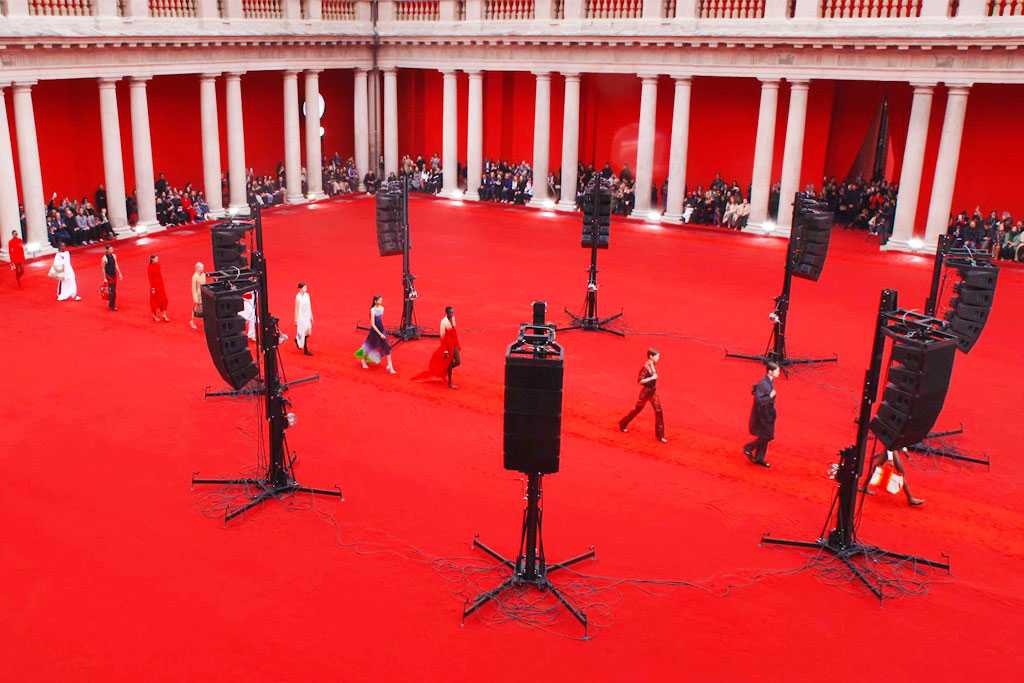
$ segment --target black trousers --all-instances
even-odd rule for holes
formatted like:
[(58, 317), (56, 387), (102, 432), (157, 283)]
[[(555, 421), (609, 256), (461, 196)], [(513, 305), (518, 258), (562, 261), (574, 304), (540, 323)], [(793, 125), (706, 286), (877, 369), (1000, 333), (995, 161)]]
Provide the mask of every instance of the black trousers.
[(655, 432), (658, 439), (664, 438), (664, 420), (660, 400), (655, 391), (642, 390), (635, 406), (619, 423), (620, 429), (625, 429), (628, 425), (643, 409), (649, 401), (655, 413)]
[(452, 383), (452, 378), (454, 369), (461, 365), (461, 357), (460, 352), (457, 347), (453, 352), (450, 363), (448, 369), (448, 382), (450, 386)]
[(108, 297), (108, 308), (112, 310), (116, 309), (117, 282), (116, 277), (113, 278), (107, 277)]
[(763, 437), (759, 437), (745, 445), (744, 450), (752, 452), (754, 461), (760, 463), (765, 462), (766, 455), (770, 439)]

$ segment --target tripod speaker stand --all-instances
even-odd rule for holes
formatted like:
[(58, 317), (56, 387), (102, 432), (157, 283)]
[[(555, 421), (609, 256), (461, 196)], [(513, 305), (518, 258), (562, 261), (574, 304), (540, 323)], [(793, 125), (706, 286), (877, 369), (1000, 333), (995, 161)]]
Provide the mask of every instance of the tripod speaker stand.
[[(861, 543), (855, 534), (858, 484), (861, 478), (867, 452), (872, 408), (877, 396), (885, 347), (885, 337), (898, 333), (950, 340), (951, 336), (935, 329), (941, 327), (940, 321), (896, 309), (897, 293), (893, 290), (883, 290), (881, 297), (870, 364), (865, 376), (855, 444), (840, 451), (840, 462), (835, 476), (838, 487), (820, 536), (816, 541), (790, 540), (764, 536), (760, 543), (815, 549), (829, 553), (844, 563), (851, 573), (881, 601), (884, 597), (883, 585), (853, 561), (858, 557), (879, 556), (949, 570), (949, 564), (902, 553), (894, 552)], [(835, 513), (836, 526), (826, 534), (826, 530), (833, 519)]]
[(598, 311), (598, 284), (597, 249), (608, 249), (610, 238), (611, 195), (609, 184), (599, 176), (591, 180), (582, 198), (583, 218), (582, 247), (590, 247), (591, 257), (588, 272), (588, 281), (582, 315), (578, 315), (566, 308), (565, 313), (571, 318), (571, 324), (557, 329), (560, 331), (583, 330), (610, 333), (619, 336), (626, 336), (623, 331), (609, 327), (608, 324), (622, 317), (623, 312), (604, 318), (600, 317)]
[[(409, 178), (406, 174), (400, 183), (394, 181), (386, 183), (378, 192), (377, 224), (379, 249), (382, 256), (392, 255), (401, 253), (403, 266), (402, 284), (403, 292), (403, 307), (400, 325), (396, 328), (386, 330), (387, 334), (396, 339), (395, 345), (425, 337), (438, 338), (439, 334), (426, 331), (416, 323), (415, 302), (418, 297), (410, 264), (411, 236), (408, 211), (409, 187)], [(369, 330), (369, 326), (357, 325), (358, 330)]]
[[(270, 314), (268, 300), (267, 263), (264, 254), (261, 215), (258, 208), (255, 219), (256, 248), (252, 256), (251, 270), (212, 273), (219, 283), (239, 277), (254, 282), (259, 306), (259, 331), (258, 344), (264, 370), (265, 386), (261, 392), (264, 396), (269, 435), (270, 457), (266, 472), (261, 478), (212, 479), (192, 478), (192, 485), (250, 486), (258, 490), (245, 504), (225, 511), (225, 523), (268, 500), (292, 493), (302, 492), (342, 498), (341, 489), (329, 490), (302, 486), (293, 477), (294, 457), (288, 458), (285, 431), (290, 426), (289, 403), (284, 396), (287, 386), (282, 380), (279, 363), (280, 335), (277, 318)], [(204, 315), (214, 315), (213, 311), (204, 309)]]
[(743, 354), (726, 352), (726, 357), (758, 361), (762, 363), (773, 361), (784, 370), (790, 366), (837, 362), (837, 356), (821, 358), (792, 358), (787, 355), (786, 344), (786, 334), (793, 276), (794, 272), (800, 277), (816, 281), (820, 275), (827, 251), (832, 219), (832, 214), (816, 207), (817, 203), (798, 194), (796, 203), (793, 233), (787, 245), (782, 292), (775, 299), (776, 307), (769, 317), (773, 324), (764, 354)]

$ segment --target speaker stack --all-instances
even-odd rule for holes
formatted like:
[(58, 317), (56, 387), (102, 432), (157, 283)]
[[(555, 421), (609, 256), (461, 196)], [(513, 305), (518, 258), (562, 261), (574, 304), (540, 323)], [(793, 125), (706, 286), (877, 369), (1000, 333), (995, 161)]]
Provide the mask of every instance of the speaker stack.
[(243, 269), (249, 267), (244, 240), (247, 231), (253, 228), (251, 224), (230, 222), (215, 225), (211, 230), (213, 252), (214, 268), (217, 272), (234, 268)]
[(552, 474), (559, 471), (563, 376), (563, 359), (560, 355), (540, 358), (506, 355), (504, 409), (504, 469), (528, 473)]
[(965, 353), (969, 352), (978, 340), (991, 312), (998, 275), (998, 269), (990, 265), (958, 268), (960, 280), (954, 287), (955, 296), (950, 300), (950, 307), (944, 316), (950, 327), (950, 331), (958, 337), (957, 346)]
[(950, 381), (957, 344), (951, 340), (914, 340), (903, 337), (894, 337), (882, 403), (869, 426), (889, 451), (917, 444), (928, 435), (942, 409)]
[(828, 210), (826, 204), (798, 193), (794, 206), (794, 220), (791, 238), (793, 242), (793, 257), (789, 265), (791, 274), (795, 277), (816, 281), (819, 279), (827, 256), (831, 230), (834, 220), (834, 213)]
[(582, 247), (588, 248), (595, 247), (605, 249), (609, 248), (611, 205), (611, 191), (606, 182), (597, 178), (581, 197), (581, 206), (583, 213)]
[(248, 346), (248, 339), (246, 335), (246, 321), (238, 315), (243, 309), (243, 295), (246, 291), (232, 288), (227, 284), (204, 285), (201, 289), (202, 296), (204, 331), (210, 355), (220, 376), (235, 390), (241, 389), (250, 381), (258, 376), (258, 368)]
[(376, 193), (376, 221), (378, 248), (381, 256), (397, 255), (403, 253), (404, 243), (404, 230), (403, 223), (404, 215), (403, 196), (400, 188), (389, 183)]

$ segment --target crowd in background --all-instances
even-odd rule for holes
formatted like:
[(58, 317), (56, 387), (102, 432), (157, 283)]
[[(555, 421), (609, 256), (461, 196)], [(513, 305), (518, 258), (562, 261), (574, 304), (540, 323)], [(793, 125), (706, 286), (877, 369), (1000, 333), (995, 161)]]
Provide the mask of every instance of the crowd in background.
[(1024, 220), (1014, 220), (1011, 214), (1005, 211), (1000, 214), (993, 210), (985, 218), (979, 206), (971, 213), (964, 211), (952, 217), (947, 232), (960, 244), (974, 249), (991, 252), (994, 257), (1005, 260), (1024, 261)]

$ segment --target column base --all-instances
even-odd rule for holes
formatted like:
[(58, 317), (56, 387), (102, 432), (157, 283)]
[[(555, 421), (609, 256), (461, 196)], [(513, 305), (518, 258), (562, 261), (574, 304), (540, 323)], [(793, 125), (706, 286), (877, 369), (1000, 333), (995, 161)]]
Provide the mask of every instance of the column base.
[(742, 229), (742, 232), (750, 234), (768, 236), (773, 235), (772, 231), (774, 224), (766, 222), (764, 223), (749, 223)]
[(667, 213), (662, 214), (660, 218), (661, 222), (677, 224), (683, 224), (683, 213), (669, 213), (665, 212)]
[(538, 197), (534, 196), (526, 205), (532, 208), (545, 209), (554, 209), (556, 205), (555, 201), (546, 197)]
[(211, 219), (221, 219), (226, 215), (226, 211), (222, 208), (216, 210), (212, 209), (207, 213), (207, 217)]
[(920, 238), (910, 238), (906, 240), (898, 239), (890, 237), (886, 244), (880, 246), (880, 251), (894, 251), (917, 254), (928, 253), (934, 254), (937, 245), (929, 245)]
[(248, 204), (237, 205), (236, 203), (228, 206), (227, 213), (229, 215), (233, 215), (241, 217), (249, 217), (251, 214), (251, 209)]
[(478, 192), (475, 188), (471, 190), (467, 190), (463, 196), (463, 199), (471, 201), (479, 201), (480, 197)]
[(300, 193), (295, 195), (287, 195), (285, 200), (287, 204), (298, 204), (306, 202), (306, 197)]
[(128, 239), (158, 232), (166, 230), (166, 228), (155, 221), (145, 222), (140, 221), (133, 226), (127, 228), (121, 231), (115, 231), (116, 238), (119, 240), (124, 239)]
[(577, 209), (575, 202), (566, 202), (560, 201), (553, 207), (557, 210), (564, 211), (571, 211), (575, 212)]
[(450, 189), (443, 189), (436, 195), (439, 197), (451, 200), (461, 200), (464, 198), (464, 194), (461, 190), (457, 189), (454, 190)]
[(661, 213), (655, 209), (649, 207), (643, 208), (637, 207), (630, 213), (630, 217), (643, 220), (654, 221), (660, 222), (661, 218)]
[(48, 241), (40, 245), (33, 247), (31, 243), (27, 243), (24, 245), (26, 257), (28, 259), (46, 256), (56, 253), (58, 249), (54, 248)]
[(307, 201), (316, 201), (326, 199), (327, 195), (321, 191), (311, 192), (307, 193), (306, 198)]

